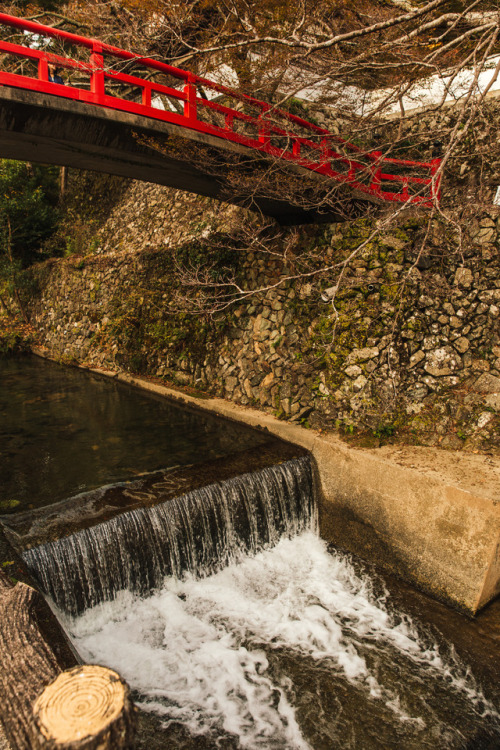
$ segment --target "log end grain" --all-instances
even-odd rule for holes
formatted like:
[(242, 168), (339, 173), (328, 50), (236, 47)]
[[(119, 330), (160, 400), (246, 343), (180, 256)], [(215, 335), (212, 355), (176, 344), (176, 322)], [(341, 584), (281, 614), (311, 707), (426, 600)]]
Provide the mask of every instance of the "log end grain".
[(34, 706), (34, 719), (37, 732), (38, 747), (45, 750), (68, 747), (89, 750), (100, 748), (119, 749), (132, 747), (136, 718), (128, 686), (113, 670), (95, 665), (86, 665), (73, 668), (60, 674), (43, 692), (36, 700)]

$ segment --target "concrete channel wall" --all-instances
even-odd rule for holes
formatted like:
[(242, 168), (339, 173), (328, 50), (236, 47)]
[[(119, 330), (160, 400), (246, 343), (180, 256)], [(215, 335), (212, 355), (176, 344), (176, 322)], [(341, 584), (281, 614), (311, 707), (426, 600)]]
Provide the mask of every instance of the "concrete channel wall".
[(317, 466), (320, 495), (320, 533), (327, 541), (356, 554), (409, 581), (435, 597), (468, 614), (474, 614), (500, 593), (500, 465), (483, 455), (455, 454), (431, 448), (353, 449), (334, 436), (282, 421), (270, 415), (220, 399), (200, 399), (142, 378), (115, 372), (98, 370), (102, 374), (180, 402), (262, 429), (311, 451)]

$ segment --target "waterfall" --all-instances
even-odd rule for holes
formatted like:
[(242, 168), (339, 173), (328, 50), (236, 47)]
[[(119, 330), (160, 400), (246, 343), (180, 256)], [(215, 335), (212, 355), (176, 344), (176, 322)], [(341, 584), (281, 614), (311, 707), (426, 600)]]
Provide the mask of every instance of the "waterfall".
[(114, 599), (124, 589), (143, 594), (159, 588), (166, 576), (179, 577), (188, 571), (198, 576), (210, 575), (245, 553), (254, 553), (263, 548), (275, 545), (282, 536), (290, 537), (317, 528), (317, 512), (313, 488), (311, 459), (305, 456), (201, 488), (154, 506), (128, 511), (105, 522), (25, 551), (22, 558), (43, 589), (61, 609), (71, 614), (77, 614), (98, 603)]

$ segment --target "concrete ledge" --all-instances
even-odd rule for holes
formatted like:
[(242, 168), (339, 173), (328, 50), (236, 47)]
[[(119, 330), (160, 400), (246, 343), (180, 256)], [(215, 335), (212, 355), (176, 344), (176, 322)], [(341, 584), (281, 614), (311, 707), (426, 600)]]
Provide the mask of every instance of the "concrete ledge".
[(109, 371), (92, 370), (99, 373), (183, 403), (262, 429), (311, 451), (317, 465), (320, 490), (320, 532), (325, 539), (402, 577), (433, 596), (468, 614), (474, 614), (500, 593), (500, 461), (488, 456), (405, 446), (368, 450), (351, 448), (333, 435), (320, 433), (277, 419), (270, 415), (216, 398), (199, 398), (139, 377)]

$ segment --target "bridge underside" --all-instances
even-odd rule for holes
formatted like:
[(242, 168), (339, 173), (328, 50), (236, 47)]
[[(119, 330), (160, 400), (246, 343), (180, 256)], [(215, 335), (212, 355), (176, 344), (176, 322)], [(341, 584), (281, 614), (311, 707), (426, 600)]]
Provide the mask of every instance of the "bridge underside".
[[(0, 158), (37, 162), (103, 172), (180, 189), (244, 206), (274, 218), (281, 224), (295, 224), (343, 221), (366, 207), (366, 198), (347, 197), (344, 190), (337, 206), (327, 210), (296, 205), (293, 200), (280, 197), (279, 192), (266, 191), (262, 194), (251, 194), (251, 174), (268, 169), (269, 163), (253, 154), (250, 149), (171, 124), (36, 92), (0, 87)], [(298, 197), (301, 189), (331, 189), (331, 182), (305, 169), (286, 165)], [(238, 189), (234, 181), (235, 168), (247, 177), (247, 189)], [(214, 168), (219, 161), (220, 169)]]

